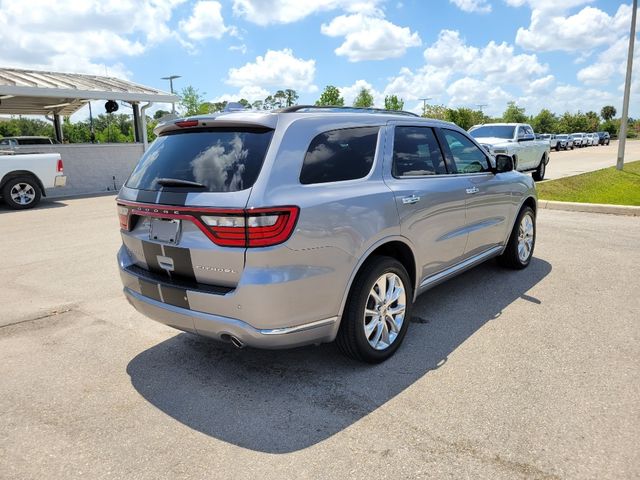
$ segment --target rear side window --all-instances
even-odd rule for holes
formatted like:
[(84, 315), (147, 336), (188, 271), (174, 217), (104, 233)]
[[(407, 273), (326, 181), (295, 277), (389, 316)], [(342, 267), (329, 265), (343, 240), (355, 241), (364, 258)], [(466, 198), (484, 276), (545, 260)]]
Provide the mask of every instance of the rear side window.
[(360, 127), (328, 131), (318, 135), (313, 139), (306, 153), (300, 176), (300, 183), (305, 184), (314, 184), (358, 179), (367, 176), (372, 167), (376, 149), (379, 127)]
[(443, 156), (432, 128), (426, 127), (398, 126), (395, 129), (393, 159), (393, 175), (396, 177), (402, 177), (445, 174), (447, 173)]
[(242, 190), (252, 187), (259, 174), (273, 134), (273, 130), (257, 129), (235, 129), (218, 129), (183, 132), (162, 136), (156, 139), (149, 150), (145, 153), (126, 183), (127, 187), (145, 190), (159, 190), (163, 188), (156, 182), (163, 178), (182, 180), (202, 184), (206, 188), (197, 191), (222, 192), (230, 192)]

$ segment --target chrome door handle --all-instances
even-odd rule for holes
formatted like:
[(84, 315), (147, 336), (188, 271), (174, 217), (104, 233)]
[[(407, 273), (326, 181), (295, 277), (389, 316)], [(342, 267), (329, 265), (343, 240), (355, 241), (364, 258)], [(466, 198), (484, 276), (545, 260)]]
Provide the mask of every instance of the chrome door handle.
[(412, 196), (403, 197), (402, 199), (402, 203), (405, 204), (412, 204), (417, 203), (420, 199), (420, 197), (415, 195), (410, 195)]
[(466, 191), (467, 194), (474, 194), (479, 192), (479, 189), (477, 187), (473, 187), (471, 188), (467, 188)]

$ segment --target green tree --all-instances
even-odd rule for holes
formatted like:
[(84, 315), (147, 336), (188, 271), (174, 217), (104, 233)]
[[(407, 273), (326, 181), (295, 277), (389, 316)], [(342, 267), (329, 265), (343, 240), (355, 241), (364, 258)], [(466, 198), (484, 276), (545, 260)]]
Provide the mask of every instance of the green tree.
[(362, 87), (354, 100), (353, 105), (355, 107), (365, 108), (372, 107), (374, 103), (373, 97), (370, 91), (366, 87)]
[(615, 107), (609, 105), (605, 106), (601, 109), (601, 116), (605, 121), (609, 121), (612, 120), (615, 116), (617, 112), (615, 108)]
[(161, 110), (157, 110), (154, 114), (153, 118), (157, 120), (161, 118), (170, 113), (169, 111)]
[(456, 109), (447, 108), (445, 116), (446, 121), (449, 121), (454, 123), (464, 130), (468, 130), (472, 126), (474, 125), (472, 109), (461, 107)]
[(283, 90), (279, 90), (273, 95), (273, 99), (275, 108), (283, 108), (285, 105), (287, 100), (287, 96)]
[(587, 132), (594, 132), (598, 131), (600, 122), (599, 117), (597, 113), (592, 111), (590, 111), (585, 114), (585, 116), (587, 123)]
[(299, 98), (299, 96), (295, 90), (291, 89), (286, 89), (284, 90), (285, 98), (285, 106), (289, 107), (297, 104), (297, 102)]
[(577, 113), (573, 114), (569, 112), (565, 112), (560, 118), (558, 124), (558, 132), (565, 133), (586, 132), (588, 128), (588, 124), (587, 119), (584, 113), (578, 111)]
[(557, 116), (548, 109), (543, 109), (534, 117), (532, 117), (530, 122), (533, 129), (536, 133), (559, 133), (558, 130), (559, 124)]
[(344, 106), (344, 99), (340, 95), (339, 89), (332, 85), (326, 86), (319, 99), (315, 104), (317, 106)]
[(446, 121), (447, 119), (447, 108), (443, 105), (434, 105), (426, 104), (423, 109), (423, 112), (422, 116), (428, 118)]
[(400, 111), (404, 109), (404, 100), (399, 98), (395, 95), (385, 96), (385, 109), (390, 110)]
[(255, 110), (262, 110), (264, 106), (263, 103), (265, 103), (261, 100), (255, 100), (251, 105), (251, 107)]
[(5, 136), (44, 136), (53, 137), (54, 133), (52, 124), (39, 119), (27, 118), (19, 116), (14, 116), (6, 121), (0, 121), (0, 137)]
[(204, 94), (197, 89), (190, 85), (182, 89), (180, 96), (180, 104), (183, 111), (183, 115), (188, 116), (199, 115), (197, 114), (207, 113), (207, 105), (205, 105)]
[(528, 119), (525, 113), (525, 109), (523, 107), (519, 107), (512, 101), (507, 103), (507, 107), (504, 113), (503, 112), (502, 120), (507, 123), (526, 123)]

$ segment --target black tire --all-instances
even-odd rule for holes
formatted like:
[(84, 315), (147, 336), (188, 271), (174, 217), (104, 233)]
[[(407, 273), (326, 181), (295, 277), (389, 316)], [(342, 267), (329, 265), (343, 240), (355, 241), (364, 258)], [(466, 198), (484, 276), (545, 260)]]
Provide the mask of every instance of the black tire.
[[(525, 205), (521, 210), (517, 218), (505, 249), (503, 253), (498, 257), (498, 261), (502, 266), (513, 269), (525, 269), (529, 264), (534, 252), (536, 237), (536, 220), (535, 213), (531, 207)], [(526, 259), (522, 259), (519, 254), (518, 246), (519, 246), (520, 227), (523, 220), (526, 215), (530, 216), (532, 222), (533, 232), (531, 246), (530, 250)]]
[(544, 155), (537, 169), (533, 172), (532, 176), (535, 181), (542, 181), (544, 178), (546, 171), (547, 158)]
[[(18, 210), (33, 208), (40, 202), (42, 194), (37, 182), (33, 177), (25, 176), (21, 176), (10, 179), (4, 186), (2, 190), (2, 194), (5, 202), (10, 208)], [(17, 200), (13, 198), (16, 192), (15, 188), (26, 193)]]
[[(400, 346), (410, 323), (413, 295), (413, 286), (406, 270), (402, 264), (394, 258), (383, 256), (374, 256), (368, 260), (357, 275), (351, 287), (342, 317), (336, 340), (336, 344), (343, 354), (356, 360), (371, 363), (379, 363), (391, 357)], [(399, 277), (405, 292), (405, 311), (401, 326), (395, 338), (386, 348), (378, 350), (371, 345), (365, 334), (365, 309), (370, 299), (370, 294), (378, 279), (386, 273), (392, 273)]]

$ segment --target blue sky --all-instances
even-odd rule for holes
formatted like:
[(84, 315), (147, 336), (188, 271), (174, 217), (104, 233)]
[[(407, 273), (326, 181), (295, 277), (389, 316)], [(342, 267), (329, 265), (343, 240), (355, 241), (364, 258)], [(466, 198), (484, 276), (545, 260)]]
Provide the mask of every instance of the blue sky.
[[(304, 0), (231, 0), (211, 1), (157, 0), (83, 1), (61, 0), (56, 2), (0, 0), (0, 66), (44, 69), (114, 75), (166, 90), (169, 85), (159, 78), (173, 73), (183, 76), (174, 83), (178, 90), (189, 84), (206, 93), (207, 100), (259, 99), (278, 89), (295, 88), (300, 94), (300, 103), (314, 103), (326, 84), (338, 86), (349, 105), (360, 87), (370, 88), (379, 107), (387, 94), (396, 94), (405, 100), (405, 108), (418, 111), (423, 97), (431, 97), (430, 103), (472, 107), (482, 104), (489, 114), (500, 114), (510, 99), (534, 113), (545, 107), (557, 112), (599, 110), (608, 103), (620, 110), (631, 10), (630, 3), (600, 0)], [(640, 116), (638, 63), (630, 114)]]

